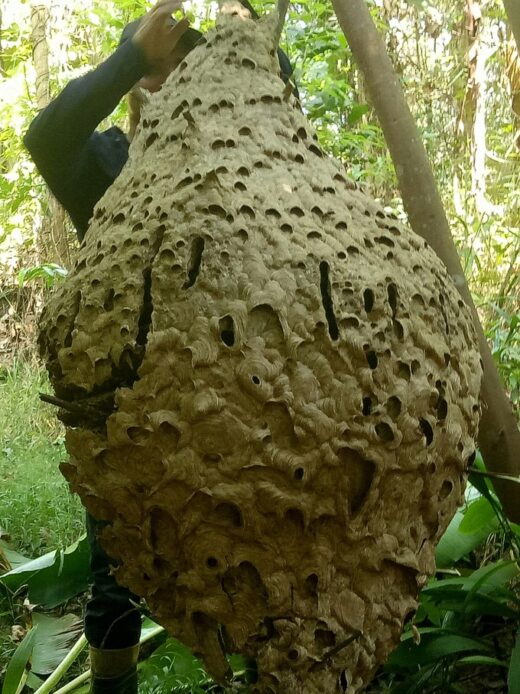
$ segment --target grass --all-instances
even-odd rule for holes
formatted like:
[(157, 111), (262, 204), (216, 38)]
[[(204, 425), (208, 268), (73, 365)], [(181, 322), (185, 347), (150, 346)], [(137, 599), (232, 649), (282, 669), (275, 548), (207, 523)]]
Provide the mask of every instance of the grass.
[[(32, 363), (15, 362), (7, 368), (0, 367), (0, 507), (0, 535), (12, 548), (31, 559), (58, 547), (65, 547), (77, 539), (84, 529), (84, 512), (79, 499), (71, 494), (58, 466), (66, 457), (63, 427), (56, 418), (53, 408), (39, 401), (39, 393), (51, 391), (44, 369)], [(18, 624), (24, 626), (28, 620), (27, 608), (18, 600), (11, 600), (9, 596), (0, 595), (0, 677), (17, 645), (11, 638), (12, 627)]]
[(76, 540), (83, 530), (83, 511), (79, 499), (71, 495), (58, 467), (59, 463), (67, 458), (63, 440), (64, 430), (56, 418), (54, 408), (41, 402), (38, 396), (39, 392), (50, 390), (46, 376), (42, 369), (33, 365), (17, 362), (11, 368), (0, 371), (0, 478), (2, 482), (0, 490), (0, 528), (2, 534), (12, 547), (23, 554), (33, 557), (60, 546), (65, 546)]

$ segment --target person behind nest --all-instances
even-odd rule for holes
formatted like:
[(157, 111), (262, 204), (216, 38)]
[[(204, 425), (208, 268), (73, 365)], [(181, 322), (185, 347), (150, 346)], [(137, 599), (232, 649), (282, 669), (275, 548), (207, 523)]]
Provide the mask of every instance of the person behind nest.
[[(83, 241), (96, 204), (120, 173), (128, 157), (128, 148), (139, 121), (144, 93), (158, 91), (167, 77), (201, 39), (202, 34), (190, 27), (187, 18), (177, 21), (172, 18), (172, 13), (182, 8), (182, 0), (160, 0), (148, 13), (124, 27), (117, 50), (95, 69), (70, 83), (32, 122), (24, 138), (24, 142), (39, 171), (53, 193), (69, 214), (76, 229), (79, 241)], [(87, 513), (87, 532), (91, 551), (92, 595), (85, 609), (85, 634), (89, 644), (92, 674), (91, 693), (96, 694), (137, 694), (137, 663), (141, 618), (137, 605), (139, 599), (116, 583), (109, 567), (114, 564), (101, 548), (95, 537), (102, 525)], [(116, 126), (103, 132), (97, 132), (96, 127), (110, 114), (126, 94), (128, 98), (130, 127), (127, 136)], [(281, 74), (286, 84), (293, 70), (286, 55), (278, 50)], [(247, 0), (239, 0), (254, 19), (259, 17)]]

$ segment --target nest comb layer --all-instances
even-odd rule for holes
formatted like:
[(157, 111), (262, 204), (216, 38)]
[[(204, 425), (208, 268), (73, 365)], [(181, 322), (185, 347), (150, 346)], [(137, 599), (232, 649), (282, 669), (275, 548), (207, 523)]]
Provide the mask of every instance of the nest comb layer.
[(434, 569), (434, 546), (461, 500), (478, 421), (481, 370), (470, 315), (433, 250), (344, 177), (341, 165), (324, 155), (312, 129), (279, 78), (273, 42), (273, 17), (258, 23), (222, 14), (206, 43), (196, 48), (148, 103), (125, 169), (98, 205), (73, 273), (51, 300), (42, 318), (41, 344), (57, 394), (76, 403), (66, 440), (71, 459), (62, 470), (93, 516), (109, 521), (102, 538), (107, 552), (120, 562), (117, 580), (145, 598), (158, 620), (202, 657), (217, 679), (227, 676), (223, 649), (255, 656), (259, 669), (257, 692), (358, 692), (397, 643), (404, 621), (415, 611), (417, 592)]

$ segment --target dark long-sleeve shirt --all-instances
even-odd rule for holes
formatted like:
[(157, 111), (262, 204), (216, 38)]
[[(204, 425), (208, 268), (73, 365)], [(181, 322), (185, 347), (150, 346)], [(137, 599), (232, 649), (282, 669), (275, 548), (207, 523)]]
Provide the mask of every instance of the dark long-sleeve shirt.
[[(24, 143), (39, 171), (53, 193), (69, 214), (81, 241), (86, 233), (95, 205), (118, 176), (127, 160), (129, 143), (124, 133), (117, 127), (112, 127), (102, 133), (94, 131), (100, 122), (113, 111), (121, 99), (146, 73), (147, 65), (140, 48), (129, 40), (124, 43), (106, 60), (95, 69), (85, 75), (70, 82), (58, 96), (32, 122), (24, 138)], [(288, 57), (279, 49), (279, 57), (283, 79), (287, 82), (292, 72)]]
[(24, 138), (24, 142), (38, 169), (53, 193), (68, 212), (81, 240), (85, 234), (95, 205), (119, 174), (127, 160), (129, 143), (124, 133), (118, 127), (112, 127), (102, 133), (94, 131), (100, 122), (113, 111), (121, 99), (145, 74), (147, 67), (146, 62), (139, 48), (131, 41), (126, 41), (112, 55), (95, 69), (83, 76), (70, 82), (55, 100), (40, 112), (31, 124)]

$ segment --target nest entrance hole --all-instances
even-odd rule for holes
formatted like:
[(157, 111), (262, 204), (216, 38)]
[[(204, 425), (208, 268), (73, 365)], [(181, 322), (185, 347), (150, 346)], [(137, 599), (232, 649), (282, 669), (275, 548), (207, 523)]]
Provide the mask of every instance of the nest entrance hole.
[(348, 482), (348, 494), (350, 505), (350, 510), (353, 517), (357, 514), (365, 502), (367, 498), (373, 482), (376, 470), (375, 464), (371, 461), (363, 458), (358, 452), (352, 449), (344, 447), (338, 453), (339, 458), (345, 472)]
[(228, 347), (232, 347), (235, 343), (235, 330), (233, 318), (229, 314), (219, 320), (219, 325), (220, 337), (223, 343)]
[(339, 330), (337, 320), (335, 315), (331, 291), (331, 286), (329, 274), (330, 269), (329, 265), (326, 261), (322, 261), (319, 266), (320, 274), (320, 288), (323, 305), (328, 326), (329, 334), (332, 340), (336, 341), (339, 337)]
[(205, 240), (201, 237), (195, 237), (192, 242), (190, 259), (188, 264), (187, 273), (187, 279), (183, 286), (183, 289), (188, 289), (194, 285), (199, 274), (202, 261), (202, 257), (205, 245)]

